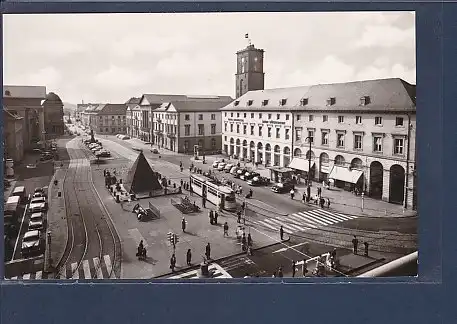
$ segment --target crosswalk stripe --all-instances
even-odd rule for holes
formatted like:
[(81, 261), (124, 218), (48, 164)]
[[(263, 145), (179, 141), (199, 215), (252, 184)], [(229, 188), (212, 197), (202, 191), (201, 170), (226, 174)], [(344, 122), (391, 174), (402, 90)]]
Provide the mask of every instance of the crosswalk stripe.
[(318, 213), (317, 213), (313, 210), (309, 211), (308, 210), (308, 214), (315, 218), (315, 219), (320, 221), (321, 222), (325, 225), (330, 225), (335, 223), (336, 221), (333, 219), (328, 218), (327, 216), (323, 216), (322, 214)]
[(313, 209), (312, 214), (317, 214), (319, 217), (332, 220), (333, 223), (337, 223), (343, 221), (341, 218), (334, 216), (336, 215), (331, 214), (327, 214), (322, 212), (322, 210), (314, 210)]
[(97, 278), (98, 279), (103, 279), (103, 275), (100, 263), (100, 259), (98, 257), (94, 257), (96, 258), (93, 258), (94, 265), (96, 270)]
[(290, 226), (290, 224), (282, 222), (280, 220), (272, 218), (273, 219), (265, 219), (264, 222), (268, 222), (268, 223), (276, 225), (273, 227), (275, 230), (279, 230), (280, 226), (282, 226), (289, 231), (296, 231), (297, 229), (293, 228), (295, 227)]
[(71, 271), (73, 275), (72, 274), (72, 279), (79, 279), (79, 273), (80, 272), (76, 271), (77, 267), (77, 263), (76, 262), (71, 264)]
[(91, 273), (89, 264), (88, 260), (84, 260), (83, 263), (84, 278), (87, 279), (91, 279)]
[(303, 217), (307, 219), (308, 219), (308, 221), (312, 222), (319, 225), (319, 226), (326, 225), (325, 223), (315, 217), (313, 217), (313, 215), (301, 212), (299, 214)]
[(303, 224), (303, 222), (307, 224), (305, 225), (310, 228), (316, 228), (320, 224), (316, 225), (308, 220), (308, 219), (304, 217), (299, 213), (295, 213), (295, 214), (290, 215), (289, 218), (295, 221), (296, 224)]
[(109, 279), (114, 279), (116, 278), (114, 274), (113, 272), (112, 274), (112, 266), (111, 262), (110, 257), (109, 255), (104, 255), (104, 259), (106, 268), (109, 275), (110, 275)]
[(289, 226), (288, 227), (299, 231), (303, 231), (307, 229), (306, 227), (302, 227), (294, 224), (292, 224), (288, 222), (288, 223), (285, 224), (285, 226)]
[(353, 219), (357, 218), (357, 216), (351, 215), (347, 215), (338, 213), (334, 214), (329, 212), (330, 211), (322, 210), (322, 212), (327, 214), (331, 214), (336, 217), (338, 217), (344, 221), (348, 220), (349, 219)]
[(259, 224), (262, 226), (269, 228), (273, 230), (279, 230), (273, 226), (270, 225), (262, 221), (258, 221), (258, 225)]
[(24, 274), (22, 278), (24, 280), (29, 280), (31, 276), (31, 274), (29, 273), (25, 274)]
[(38, 280), (42, 279), (42, 271), (38, 271), (35, 276), (35, 279)]

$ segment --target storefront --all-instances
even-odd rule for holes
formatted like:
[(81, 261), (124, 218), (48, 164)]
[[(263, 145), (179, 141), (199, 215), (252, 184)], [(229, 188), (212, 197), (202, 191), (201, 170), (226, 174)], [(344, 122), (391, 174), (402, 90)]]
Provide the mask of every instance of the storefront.
[[(309, 168), (310, 164), (308, 159), (294, 157), (288, 167), (294, 170), (295, 170), (295, 174), (300, 176), (299, 177), (302, 179), (307, 179), (308, 177)], [(311, 166), (310, 179), (314, 179), (315, 173), (315, 162), (311, 160)]]
[(363, 171), (349, 168), (340, 166), (333, 166), (328, 179), (334, 180), (335, 187), (341, 188), (348, 191), (352, 191), (355, 189), (362, 190), (363, 186)]

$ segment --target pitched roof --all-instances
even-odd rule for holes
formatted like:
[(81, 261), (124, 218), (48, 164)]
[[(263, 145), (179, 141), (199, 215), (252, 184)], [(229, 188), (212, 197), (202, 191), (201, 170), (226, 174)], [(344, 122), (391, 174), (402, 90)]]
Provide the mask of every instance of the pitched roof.
[(126, 114), (127, 106), (126, 104), (106, 104), (102, 105), (100, 105), (93, 111), (98, 115), (124, 115)]
[(136, 160), (129, 171), (126, 178), (124, 182), (124, 186), (128, 192), (139, 193), (149, 192), (150, 191), (160, 189), (162, 188), (155, 173), (154, 172), (142, 152), (141, 151)]
[(140, 100), (142, 101), (144, 97), (150, 104), (161, 104), (170, 102), (183, 101), (200, 101), (202, 102), (209, 101), (225, 100), (230, 101), (234, 100), (228, 96), (221, 96), (199, 95), (179, 95), (157, 94), (144, 94)]
[(193, 99), (189, 98), (184, 101), (175, 101), (167, 102), (162, 104), (156, 109), (153, 111), (167, 111), (173, 106), (177, 112), (207, 112), (218, 111), (229, 103), (233, 100), (231, 97), (220, 97), (220, 99), (206, 99), (202, 100), (201, 98)]
[[(415, 85), (412, 85), (399, 78), (394, 78), (390, 79), (382, 79), (330, 84), (323, 84), (308, 86), (289, 88), (283, 88), (251, 91), (242, 96), (220, 110), (256, 110), (261, 111), (276, 110), (293, 110), (297, 111), (316, 110), (326, 110), (330, 111), (334, 110), (349, 111), (355, 110), (368, 111), (374, 111), (378, 110), (387, 111), (415, 110)], [(368, 98), (364, 105), (361, 104), (361, 98)], [(286, 99), (285, 105), (280, 105), (279, 101)], [(300, 99), (306, 99), (307, 102), (303, 105)], [(269, 100), (266, 105), (263, 104), (264, 100)]]
[(27, 86), (7, 85), (3, 85), (3, 97), (20, 98), (46, 99), (46, 86)]
[(140, 103), (141, 99), (142, 98), (135, 97), (133, 97), (129, 99), (125, 104), (130, 105), (136, 105)]

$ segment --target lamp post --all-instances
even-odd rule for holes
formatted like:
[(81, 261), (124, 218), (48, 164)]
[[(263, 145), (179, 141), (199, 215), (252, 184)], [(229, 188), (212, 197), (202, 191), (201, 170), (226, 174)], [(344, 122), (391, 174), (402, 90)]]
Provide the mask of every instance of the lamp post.
[(306, 141), (307, 139), (309, 143), (309, 147), (308, 166), (308, 172), (307, 177), (308, 187), (310, 187), (311, 183), (310, 170), (311, 172), (311, 152), (312, 138), (308, 136), (308, 137), (305, 138)]

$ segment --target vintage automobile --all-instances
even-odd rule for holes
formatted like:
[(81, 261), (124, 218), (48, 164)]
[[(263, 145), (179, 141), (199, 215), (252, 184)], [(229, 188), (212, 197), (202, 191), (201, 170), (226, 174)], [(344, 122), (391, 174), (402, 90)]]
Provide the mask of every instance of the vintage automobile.
[(251, 186), (258, 186), (267, 185), (270, 183), (270, 179), (269, 179), (265, 177), (257, 177), (257, 176), (247, 181), (247, 184)]
[(222, 162), (217, 160), (213, 162), (212, 167), (217, 169), (219, 164), (220, 163)]
[(271, 189), (273, 192), (278, 193), (286, 193), (290, 192), (291, 189), (295, 189), (295, 185), (291, 182), (286, 182), (282, 183), (278, 183), (274, 185)]
[(226, 164), (225, 168), (224, 166), (224, 170), (226, 173), (230, 173), (231, 169), (235, 166), (234, 165), (229, 163), (230, 164)]
[(230, 171), (230, 175), (231, 174), (236, 177), (237, 173), (237, 172), (239, 169), (238, 167), (234, 166), (233, 166)]
[(226, 163), (222, 162), (220, 163), (219, 163), (217, 168), (219, 171), (223, 171), (226, 165)]
[(34, 230), (26, 232), (23, 238), (21, 249), (22, 256), (26, 257), (32, 254), (39, 253), (41, 252), (43, 246), (42, 243), (42, 238), (40, 232), (37, 230)]
[(152, 150), (151, 148), (151, 152), (154, 154), (159, 154), (159, 152), (157, 148), (153, 148)]
[(256, 172), (249, 171), (245, 173), (240, 176), (240, 179), (244, 181), (247, 181), (255, 177), (259, 177), (260, 175), (260, 174)]

